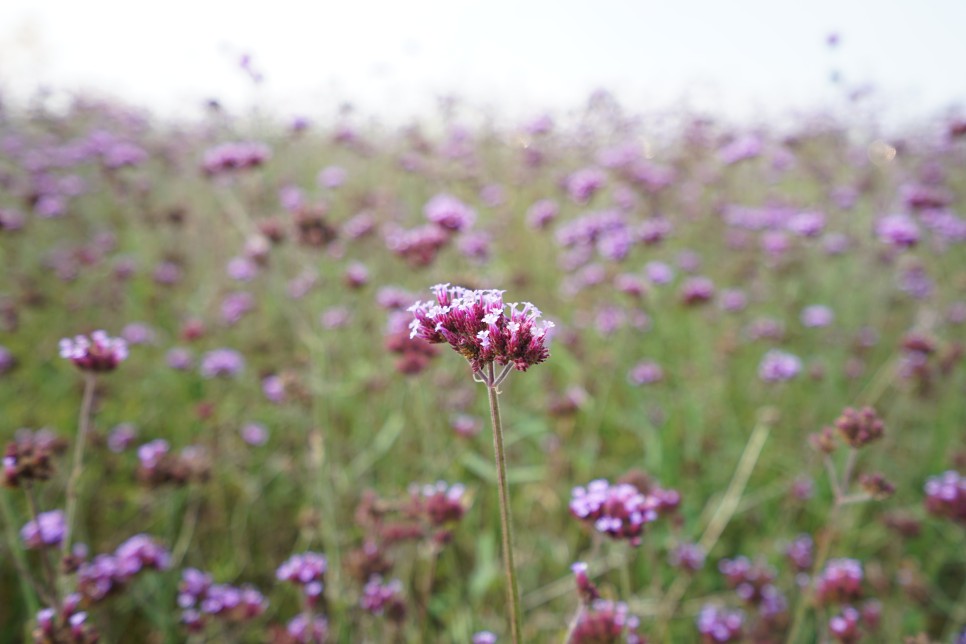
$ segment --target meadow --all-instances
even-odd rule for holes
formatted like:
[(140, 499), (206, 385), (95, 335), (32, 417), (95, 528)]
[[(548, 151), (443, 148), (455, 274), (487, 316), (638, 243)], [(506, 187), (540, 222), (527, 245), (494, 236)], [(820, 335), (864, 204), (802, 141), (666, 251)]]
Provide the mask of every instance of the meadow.
[[(966, 251), (966, 122), (938, 118), (898, 137), (881, 135), (874, 121), (846, 123), (820, 114), (789, 127), (738, 128), (697, 114), (660, 118), (629, 113), (604, 93), (575, 114), (501, 126), (449, 112), (407, 128), (379, 127), (350, 112), (331, 124), (233, 116), (215, 105), (197, 122), (164, 122), (125, 104), (79, 99), (63, 109), (6, 109), (0, 115), (0, 431), (4, 449), (0, 555), (0, 642), (512, 642), (488, 392), (487, 369), (508, 365), (499, 390), (523, 642), (963, 642), (966, 637)], [(533, 323), (550, 354), (491, 358), (487, 323), (508, 335)], [(433, 317), (470, 310), (472, 303), (487, 309), (459, 342), (438, 334)], [(411, 328), (417, 301), (429, 326)]]

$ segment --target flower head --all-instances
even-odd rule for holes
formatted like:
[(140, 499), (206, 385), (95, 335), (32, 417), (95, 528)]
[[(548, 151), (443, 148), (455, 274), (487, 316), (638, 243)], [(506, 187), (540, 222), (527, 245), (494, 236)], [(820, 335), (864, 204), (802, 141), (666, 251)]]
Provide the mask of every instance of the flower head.
[(70, 360), (81, 370), (95, 372), (105, 372), (114, 370), (120, 362), (124, 361), (128, 355), (127, 342), (121, 338), (110, 338), (104, 330), (93, 331), (90, 336), (79, 335), (72, 339), (66, 337), (60, 341), (60, 356)]
[(474, 373), (481, 373), (488, 364), (513, 365), (518, 371), (525, 371), (531, 366), (545, 361), (549, 357), (548, 334), (554, 323), (548, 321), (538, 322), (541, 312), (532, 304), (503, 304), (503, 290), (473, 290), (441, 284), (434, 287), (436, 302), (418, 302), (409, 309), (415, 317), (410, 324), (411, 338), (420, 338), (432, 344), (447, 343), (469, 361)]

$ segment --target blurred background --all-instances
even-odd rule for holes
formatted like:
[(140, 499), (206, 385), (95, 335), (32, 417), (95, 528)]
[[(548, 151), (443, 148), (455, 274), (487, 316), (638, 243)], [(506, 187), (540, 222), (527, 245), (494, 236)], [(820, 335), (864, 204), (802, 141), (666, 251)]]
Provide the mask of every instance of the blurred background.
[(966, 86), (954, 70), (966, 56), (961, 30), (966, 21), (966, 3), (954, 0), (899, 1), (833, 0), (787, 3), (766, 0), (661, 2), (620, 0), (486, 0), (446, 0), (240, 3), (221, 0), (144, 3), (115, 0), (5, 0), (0, 5), (0, 87), (7, 102), (25, 102), (45, 88), (48, 100), (79, 91), (128, 100), (165, 116), (192, 117), (212, 98), (231, 108), (259, 106), (279, 116), (304, 115), (320, 117), (349, 105), (392, 125), (432, 112), (441, 97), (459, 97), (485, 114), (513, 118), (578, 106), (596, 89), (606, 89), (636, 113), (685, 107), (741, 121), (791, 119), (797, 111), (836, 110), (847, 119), (857, 97), (876, 102), (875, 112), (894, 125), (946, 112), (966, 99)]

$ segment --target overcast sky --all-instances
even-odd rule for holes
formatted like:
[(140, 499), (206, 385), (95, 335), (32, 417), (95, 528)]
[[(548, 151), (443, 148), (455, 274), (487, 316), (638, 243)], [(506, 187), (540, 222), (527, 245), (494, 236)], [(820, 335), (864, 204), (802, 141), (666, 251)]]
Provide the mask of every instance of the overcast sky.
[[(832, 104), (836, 94), (829, 79), (835, 69), (847, 84), (872, 84), (880, 90), (879, 101), (899, 117), (933, 113), (949, 105), (966, 103), (966, 36), (966, 0), (680, 0), (673, 2), (641, 0), (271, 0), (169, 0), (163, 3), (128, 0), (3, 0), (0, 4), (0, 85), (9, 96), (25, 97), (40, 85), (62, 90), (94, 88), (170, 114), (192, 115), (205, 98), (214, 97), (237, 108), (256, 100), (280, 115), (328, 116), (342, 100), (388, 120), (428, 113), (440, 94), (455, 94), (515, 116), (576, 106), (595, 88), (609, 88), (632, 110), (663, 108), (682, 102), (740, 117)], [(257, 92), (236, 63), (245, 52), (265, 78)], [(841, 34), (840, 46), (830, 49), (825, 40), (830, 33)]]

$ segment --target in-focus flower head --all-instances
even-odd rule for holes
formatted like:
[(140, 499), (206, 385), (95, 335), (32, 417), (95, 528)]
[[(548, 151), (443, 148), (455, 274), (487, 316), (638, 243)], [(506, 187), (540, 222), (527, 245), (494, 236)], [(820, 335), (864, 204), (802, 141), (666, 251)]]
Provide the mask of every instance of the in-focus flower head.
[(128, 349), (127, 342), (121, 338), (110, 338), (104, 330), (93, 331), (89, 336), (79, 335), (72, 339), (66, 337), (60, 341), (60, 356), (70, 360), (81, 370), (95, 372), (105, 372), (114, 370), (118, 365), (128, 357)]
[(510, 365), (520, 371), (526, 371), (530, 366), (541, 363), (549, 357), (548, 332), (555, 325), (548, 321), (538, 322), (541, 312), (530, 303), (516, 304), (504, 304), (502, 290), (473, 290), (442, 284), (433, 287), (437, 302), (418, 302), (408, 309), (415, 316), (410, 324), (411, 338), (420, 338), (432, 344), (447, 343), (469, 361), (474, 373), (481, 374), (486, 366), (495, 362), (501, 366)]

